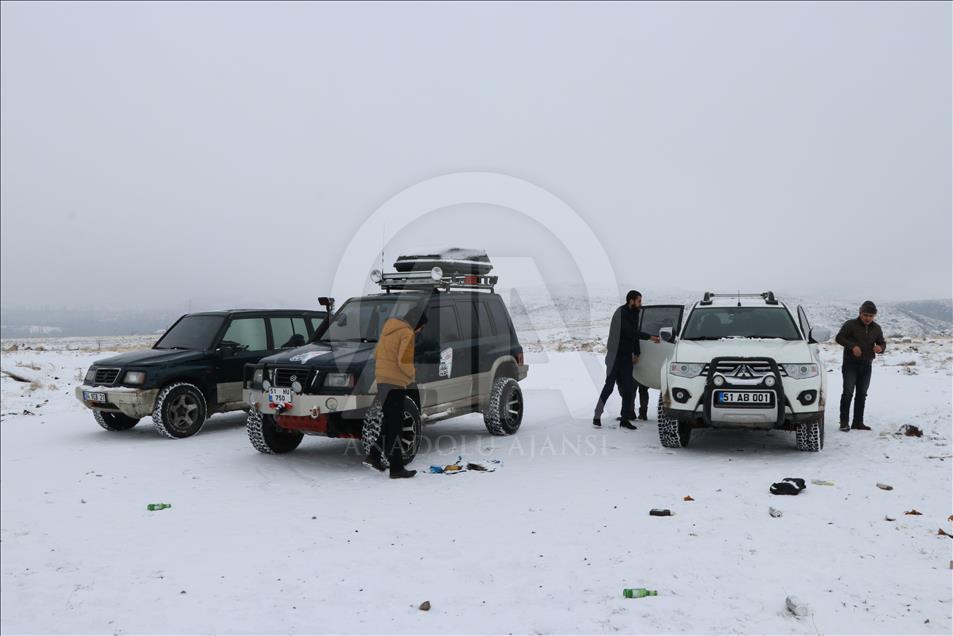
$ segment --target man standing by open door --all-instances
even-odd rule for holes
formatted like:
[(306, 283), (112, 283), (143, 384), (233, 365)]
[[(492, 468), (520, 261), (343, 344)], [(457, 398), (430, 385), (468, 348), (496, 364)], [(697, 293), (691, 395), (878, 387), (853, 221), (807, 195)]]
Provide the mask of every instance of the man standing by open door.
[(632, 289), (626, 296), (626, 303), (616, 309), (611, 320), (605, 359), (606, 369), (606, 379), (594, 412), (593, 425), (601, 428), (601, 418), (605, 404), (617, 385), (622, 399), (620, 421), (622, 427), (632, 429), (637, 428), (629, 422), (635, 419), (633, 394), (634, 390), (633, 367), (639, 357), (638, 324), (638, 314), (637, 309), (641, 304), (641, 293)]

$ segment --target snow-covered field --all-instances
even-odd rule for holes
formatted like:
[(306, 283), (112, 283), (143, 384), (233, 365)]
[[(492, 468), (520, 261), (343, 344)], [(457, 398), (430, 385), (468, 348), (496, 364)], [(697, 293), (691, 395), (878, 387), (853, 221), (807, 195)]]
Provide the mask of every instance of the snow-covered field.
[[(894, 343), (875, 368), (867, 407), (871, 432), (839, 433), (828, 416), (827, 447), (819, 454), (798, 453), (791, 433), (701, 432), (688, 450), (664, 450), (658, 443), (653, 415), (634, 432), (589, 425), (596, 388), (580, 368), (599, 369), (598, 353), (541, 351), (528, 356), (532, 371), (524, 384), (527, 415), (517, 436), (491, 438), (476, 414), (429, 427), (415, 469), (464, 460), (502, 460), (498, 470), (391, 481), (362, 467), (353, 444), (310, 437), (291, 455), (272, 457), (254, 452), (245, 435), (242, 414), (214, 416), (198, 436), (177, 442), (158, 437), (147, 420), (126, 433), (106, 433), (71, 394), (89, 363), (105, 354), (73, 341), (46, 340), (42, 350), (20, 348), (2, 353), (2, 367), (32, 378), (32, 385), (2, 377), (0, 541), (3, 633), (282, 633), (295, 632), (452, 633), (755, 632), (782, 633), (951, 633), (951, 540), (937, 531), (953, 532), (951, 397), (953, 342), (948, 338), (919, 338)], [(767, 487), (784, 477), (803, 477), (809, 487), (797, 497), (772, 496)], [(834, 402), (841, 391), (837, 347), (827, 346), (830, 394)], [(785, 598), (794, 595), (810, 607), (810, 615), (798, 618), (785, 610)], [(626, 600), (623, 587), (657, 588), (658, 597)], [(922, 438), (893, 435), (905, 423), (924, 430)], [(650, 508), (671, 508), (674, 517), (649, 517)], [(150, 502), (169, 502), (173, 508), (149, 513)], [(784, 511), (779, 519), (768, 515), (770, 506)]]

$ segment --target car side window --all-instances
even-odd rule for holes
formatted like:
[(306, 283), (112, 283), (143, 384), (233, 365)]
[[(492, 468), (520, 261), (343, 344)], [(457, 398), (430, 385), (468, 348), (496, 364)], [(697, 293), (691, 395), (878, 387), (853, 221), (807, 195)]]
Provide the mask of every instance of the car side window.
[(308, 337), (308, 332), (306, 327), (304, 318), (282, 316), (270, 318), (273, 338), (275, 348), (287, 348), (303, 346), (307, 343)]
[(494, 324), (497, 335), (510, 335), (510, 323), (504, 306), (501, 300), (494, 299), (487, 302)]
[(459, 323), (461, 340), (472, 340), (480, 337), (477, 330), (476, 311), (475, 304), (471, 302), (457, 302), (457, 315)]
[(442, 347), (448, 343), (455, 342), (461, 340), (457, 318), (457, 313), (453, 304), (440, 305), (437, 309), (439, 332), (439, 342)]
[(238, 318), (231, 321), (222, 340), (220, 345), (233, 347), (239, 351), (268, 351), (268, 345), (265, 318)]
[(485, 303), (479, 302), (477, 304), (478, 332), (480, 337), (490, 337), (494, 335), (489, 313), (488, 312)]

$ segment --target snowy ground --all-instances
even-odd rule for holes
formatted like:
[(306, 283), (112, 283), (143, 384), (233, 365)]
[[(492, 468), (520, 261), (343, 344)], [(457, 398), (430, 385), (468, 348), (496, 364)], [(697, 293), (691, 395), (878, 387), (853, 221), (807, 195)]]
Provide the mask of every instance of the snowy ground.
[[(523, 427), (513, 438), (491, 438), (477, 415), (458, 418), (429, 427), (416, 468), (464, 459), (500, 459), (498, 471), (391, 481), (363, 468), (353, 446), (343, 441), (309, 438), (291, 456), (271, 457), (254, 452), (245, 435), (242, 414), (215, 416), (198, 437), (177, 442), (158, 437), (147, 420), (127, 433), (106, 433), (71, 395), (89, 362), (104, 355), (72, 343), (48, 340), (43, 349), (3, 352), (2, 367), (35, 379), (31, 386), (3, 377), (0, 440), (2, 633), (231, 633), (344, 632), (464, 633), (743, 632), (796, 633), (951, 633), (952, 541), (937, 530), (951, 532), (951, 386), (953, 342), (942, 337), (894, 344), (875, 369), (867, 406), (872, 432), (839, 433), (828, 418), (827, 448), (817, 455), (796, 452), (791, 433), (702, 432), (688, 449), (670, 451), (659, 446), (653, 416), (635, 432), (589, 424), (595, 390), (577, 369), (599, 367), (598, 353), (532, 353)], [(813, 485), (797, 497), (773, 497), (767, 487), (783, 477), (831, 480), (834, 486)], [(841, 392), (836, 347), (827, 347), (830, 394)], [(812, 615), (798, 619), (784, 610), (789, 594), (810, 605)], [(656, 598), (625, 600), (622, 587), (657, 588)], [(925, 430), (920, 439), (891, 434), (908, 422)], [(671, 508), (672, 518), (649, 517), (653, 507)], [(147, 512), (149, 502), (172, 502), (170, 510)], [(768, 516), (769, 505), (783, 510), (781, 519)], [(426, 599), (433, 605), (429, 613), (416, 609)]]

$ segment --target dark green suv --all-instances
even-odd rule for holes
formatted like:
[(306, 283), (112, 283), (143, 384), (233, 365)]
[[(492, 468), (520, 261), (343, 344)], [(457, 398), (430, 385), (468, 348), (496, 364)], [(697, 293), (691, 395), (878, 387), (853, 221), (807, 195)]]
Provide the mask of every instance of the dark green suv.
[(214, 413), (249, 408), (242, 400), (242, 376), (244, 366), (282, 349), (297, 347), (311, 339), (325, 318), (327, 312), (303, 310), (228, 310), (184, 315), (170, 327), (151, 349), (125, 353), (97, 361), (89, 368), (82, 386), (75, 388), (76, 397), (92, 410), (96, 421), (107, 431), (129, 430), (142, 418), (151, 415), (156, 430), (167, 437), (180, 438), (192, 436), (200, 430), (208, 416)]
[(472, 412), (482, 412), (487, 430), (494, 435), (511, 435), (519, 428), (523, 413), (523, 397), (518, 383), (529, 372), (514, 327), (502, 299), (492, 291), (497, 277), (478, 275), (444, 275), (438, 267), (433, 271), (375, 275), (386, 292), (349, 299), (306, 346), (266, 357), (247, 369), (244, 399), (251, 407), (246, 428), (252, 445), (262, 453), (283, 453), (296, 449), (305, 434), (364, 440), (366, 446), (374, 442), (380, 433), (382, 414), (376, 395), (374, 349), (383, 324), (391, 316), (402, 317), (413, 307), (423, 307), (429, 319), (415, 343), (416, 385), (411, 386), (404, 410), (405, 423), (401, 439), (405, 462), (415, 457), (420, 441), (421, 425)]

